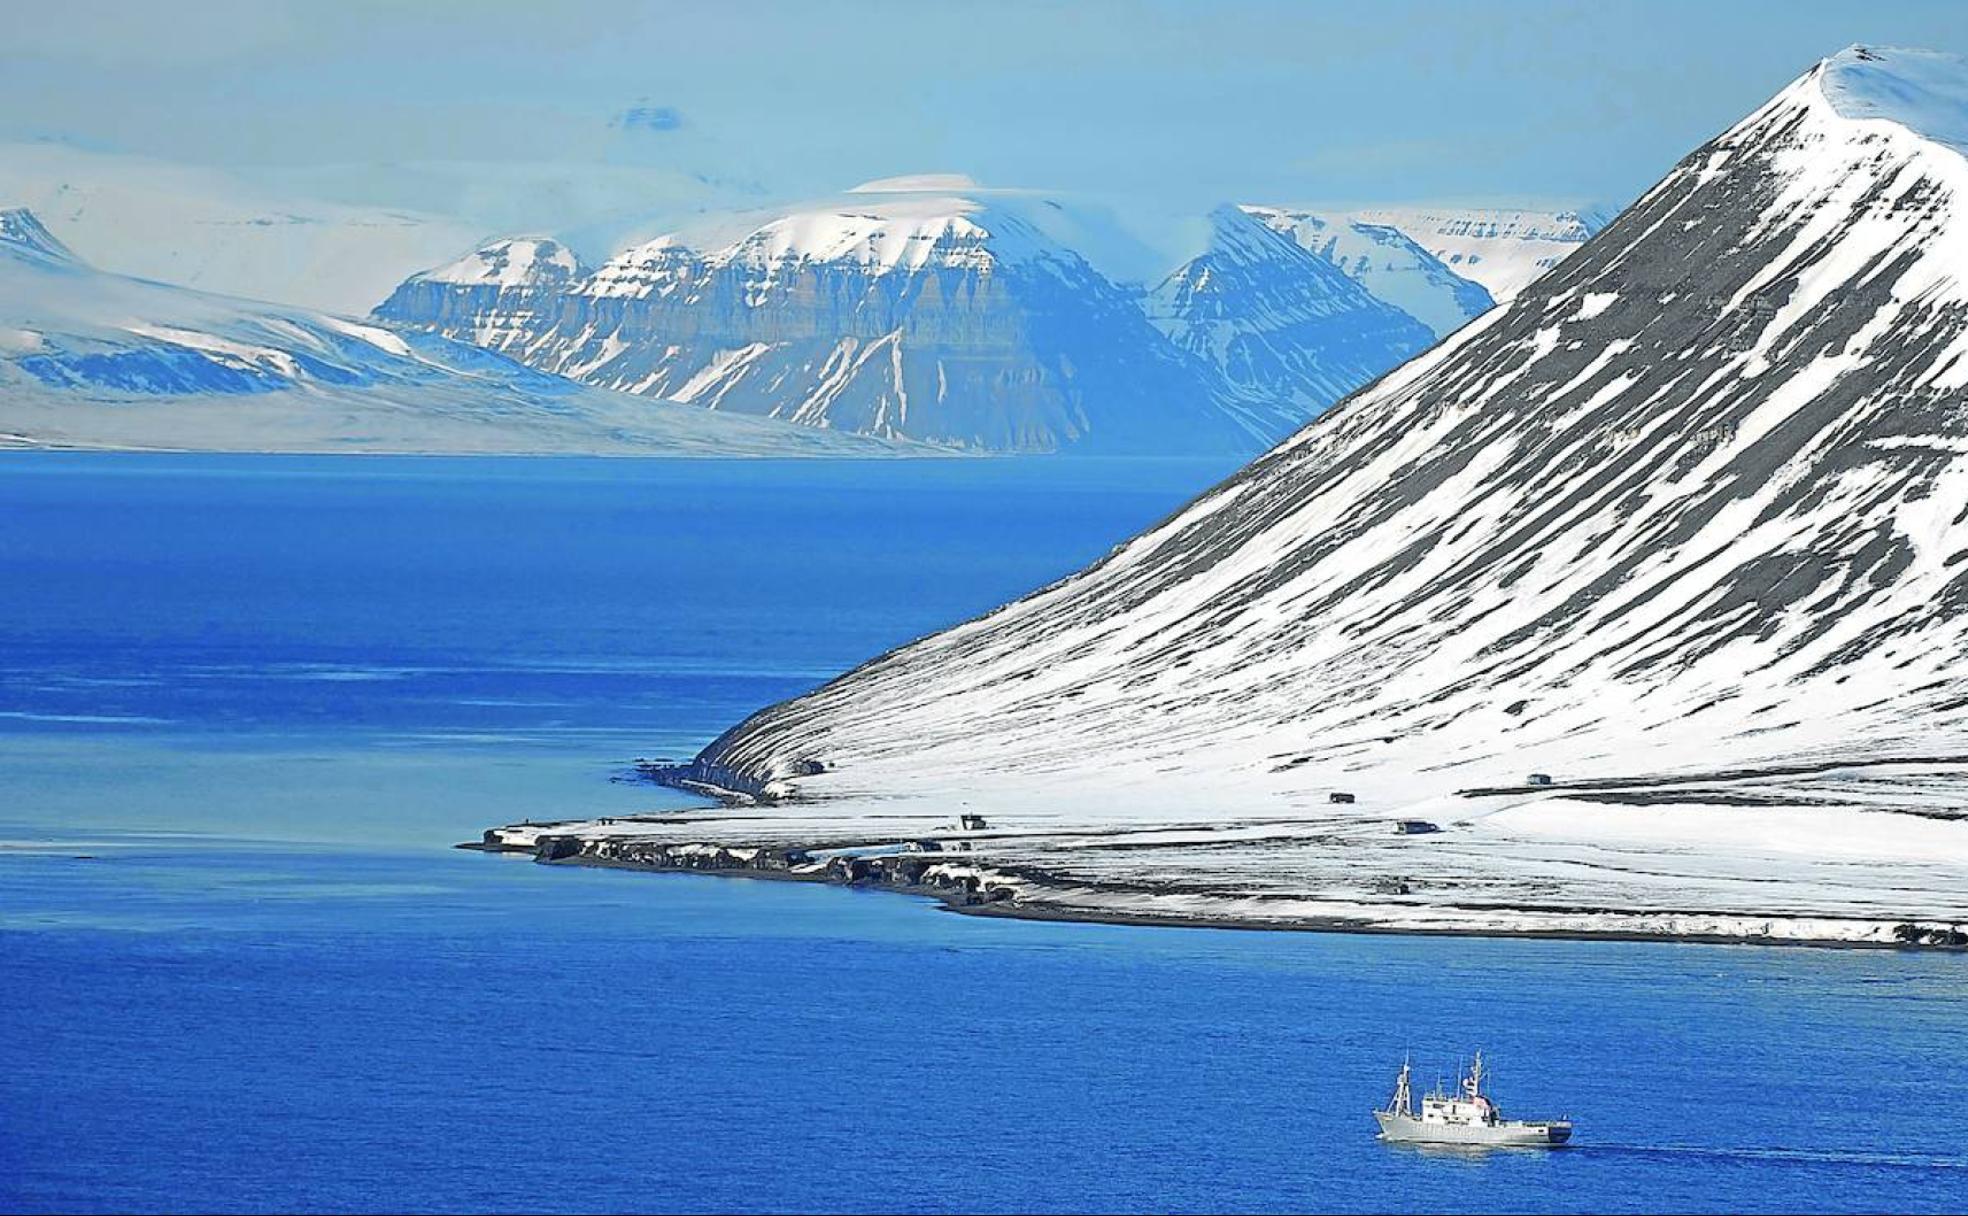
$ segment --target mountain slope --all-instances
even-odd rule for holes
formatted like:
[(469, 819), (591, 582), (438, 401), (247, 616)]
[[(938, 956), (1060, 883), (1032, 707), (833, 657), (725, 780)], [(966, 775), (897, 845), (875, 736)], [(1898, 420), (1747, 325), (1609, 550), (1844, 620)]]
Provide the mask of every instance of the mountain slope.
[(1212, 365), (1229, 385), (1231, 399), (1260, 433), (1286, 434), (1336, 401), (1434, 343), (1434, 332), (1407, 313), (1379, 299), (1343, 271), (1242, 209), (1225, 205), (1213, 213), (1209, 249), (1171, 273), (1147, 299), (1148, 318), (1180, 349)]
[(1494, 305), (1491, 295), (1479, 284), (1456, 273), (1405, 234), (1390, 226), (1303, 210), (1247, 205), (1241, 209), (1344, 272), (1376, 297), (1426, 324), (1437, 337), (1445, 337)]
[(544, 370), (603, 387), (826, 428), (995, 451), (1246, 452), (1278, 437), (1280, 428), (1257, 434), (1219, 402), (1219, 386), (1208, 368), (1167, 347), (1129, 296), (1020, 212), (1036, 203), (983, 193), (942, 194), (952, 181), (874, 183), (838, 202), (778, 215), (732, 239), (668, 235), (624, 251), (585, 277), (544, 295), (539, 283), (459, 283), (457, 265), (410, 279), (375, 312), (379, 318), (486, 345)]
[[(783, 802), (781, 835), (927, 831), (958, 801), (994, 821), (974, 864), (997, 867), (1020, 901), (1056, 911), (1442, 927), (1892, 939), (1894, 926), (1968, 917), (1968, 325), (1968, 162), (1956, 145), (1968, 68), (1941, 56), (1853, 48), (1826, 61), (1677, 167), (1602, 233), (1515, 299), (1355, 397), (1099, 565), (974, 622), (917, 642), (730, 730), (681, 775)], [(1414, 844), (1388, 831), (1405, 814), (1447, 829)]]
[(247, 302), (100, 272), (77, 258), (26, 209), (0, 210), (0, 440), (13, 444), (227, 450), (697, 453), (742, 455), (883, 454), (890, 445), (751, 420), (710, 417), (700, 412), (583, 388), (467, 345), (301, 310)]

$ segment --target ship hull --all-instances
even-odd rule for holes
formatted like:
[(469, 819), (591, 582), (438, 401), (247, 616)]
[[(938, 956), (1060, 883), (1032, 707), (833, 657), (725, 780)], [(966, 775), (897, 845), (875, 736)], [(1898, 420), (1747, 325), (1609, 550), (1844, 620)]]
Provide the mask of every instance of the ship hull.
[(1397, 1143), (1492, 1147), (1556, 1147), (1569, 1141), (1572, 1129), (1569, 1123), (1506, 1122), (1489, 1125), (1472, 1125), (1425, 1123), (1419, 1119), (1377, 1110), (1374, 1115), (1381, 1128), (1381, 1139)]

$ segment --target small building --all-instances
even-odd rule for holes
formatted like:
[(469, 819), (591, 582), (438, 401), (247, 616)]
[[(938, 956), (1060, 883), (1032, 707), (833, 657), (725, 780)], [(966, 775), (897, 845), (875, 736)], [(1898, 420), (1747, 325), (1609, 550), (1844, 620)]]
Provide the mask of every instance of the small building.
[(1404, 819), (1396, 821), (1395, 830), (1396, 834), (1407, 835), (1413, 835), (1435, 833), (1440, 831), (1439, 826), (1431, 821), (1416, 819)]
[(1349, 792), (1336, 792), (1329, 793), (1329, 803), (1336, 804), (1352, 804), (1357, 801), (1356, 796)]
[(1549, 774), (1541, 773), (1530, 773), (1526, 779), (1526, 784), (1532, 786), (1549, 786), (1553, 784), (1553, 779)]
[(986, 819), (980, 815), (967, 813), (959, 815), (959, 826), (962, 831), (985, 830), (988, 826)]

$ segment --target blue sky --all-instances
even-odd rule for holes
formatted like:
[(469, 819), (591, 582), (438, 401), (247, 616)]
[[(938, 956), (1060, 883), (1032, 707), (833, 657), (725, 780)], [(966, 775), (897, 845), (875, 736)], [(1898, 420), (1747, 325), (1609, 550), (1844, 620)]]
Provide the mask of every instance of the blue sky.
[(1968, 52), (1968, 2), (1637, 2), (1115, 3), (572, 3), (289, 4), (246, 2), (108, 5), (68, 0), (14, 12), (0, 57), (0, 139), (44, 138), (231, 169), (349, 200), (473, 213), (516, 224), (574, 223), (610, 209), (672, 210), (828, 194), (867, 178), (931, 170), (1194, 213), (1222, 200), (1330, 203), (1425, 201), (1624, 202), (1685, 153), (1821, 57), (1856, 40)]

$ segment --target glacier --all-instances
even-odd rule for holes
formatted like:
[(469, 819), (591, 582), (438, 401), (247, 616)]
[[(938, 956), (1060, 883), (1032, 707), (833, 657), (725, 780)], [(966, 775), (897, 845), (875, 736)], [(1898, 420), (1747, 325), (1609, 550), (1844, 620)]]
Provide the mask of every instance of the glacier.
[(1089, 569), (975, 620), (913, 643), (730, 728), (691, 762), (652, 772), (748, 809), (644, 821), (493, 829), (487, 845), (628, 862), (681, 844), (779, 849), (787, 867), (856, 878), (904, 841), (937, 847), (905, 874), (1014, 915), (1425, 931), (1690, 935), (1741, 941), (1950, 941), (1968, 902), (1968, 281), (1968, 163), (1957, 143), (1968, 66), (1925, 53), (1853, 47), (1828, 59), (1698, 150), (1553, 269)]

